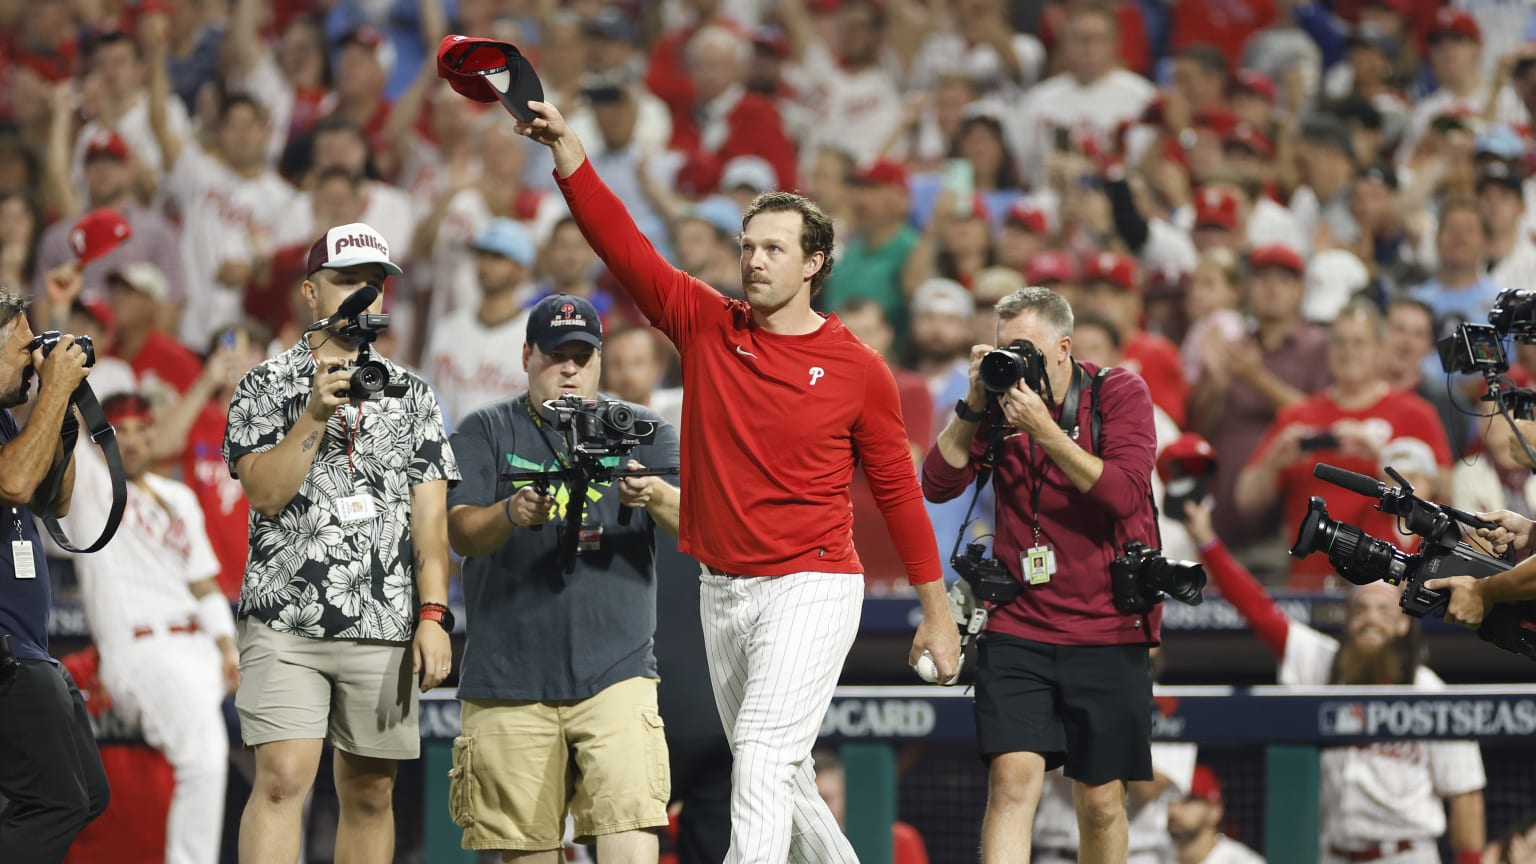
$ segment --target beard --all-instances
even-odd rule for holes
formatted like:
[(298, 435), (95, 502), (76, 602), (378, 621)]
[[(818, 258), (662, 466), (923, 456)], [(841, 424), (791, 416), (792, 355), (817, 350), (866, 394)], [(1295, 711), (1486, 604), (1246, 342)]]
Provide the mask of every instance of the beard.
[(14, 389), (4, 391), (0, 391), (0, 409), (8, 409), (16, 407), (26, 402), (28, 398), (35, 369), (29, 364), (21, 373), (20, 381)]
[(1375, 648), (1367, 648), (1352, 640), (1344, 641), (1335, 658), (1331, 683), (1347, 685), (1377, 685), (1407, 683), (1408, 672), (1403, 639), (1392, 639)]

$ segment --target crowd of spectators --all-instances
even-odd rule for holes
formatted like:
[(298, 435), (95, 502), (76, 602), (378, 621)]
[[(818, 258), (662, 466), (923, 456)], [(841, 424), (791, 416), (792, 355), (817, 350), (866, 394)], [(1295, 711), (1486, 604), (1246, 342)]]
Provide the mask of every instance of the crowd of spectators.
[[(544, 152), (515, 135), (510, 116), (456, 96), (436, 74), (432, 52), (447, 32), (505, 39), (530, 55), (548, 93), (589, 145), (590, 157), (659, 250), (724, 293), (741, 293), (735, 239), (744, 203), (769, 188), (802, 190), (835, 216), (840, 244), (820, 302), (885, 355), (898, 375), (914, 458), (925, 452), (965, 387), (969, 346), (993, 341), (992, 303), (1025, 283), (1058, 289), (1077, 312), (1077, 356), (1139, 372), (1155, 396), (1160, 444), (1194, 431), (1214, 443), (1216, 531), (1243, 564), (1273, 586), (1312, 590), (1337, 587), (1324, 560), (1285, 557), (1321, 460), (1377, 476), (1388, 463), (1463, 509), (1533, 511), (1530, 475), (1508, 458), (1507, 429), (1469, 416), (1485, 411), (1474, 386), (1442, 376), (1433, 341), (1463, 320), (1483, 320), (1502, 289), (1536, 287), (1536, 186), (1529, 149), (1536, 90), (1536, 15), (1525, 3), (1419, 0), (951, 0), (571, 0), (5, 0), (0, 10), (0, 283), (32, 290), (34, 326), (91, 333), (103, 348), (96, 389), (139, 389), (172, 433), (156, 447), (161, 466), (199, 491), (233, 596), (244, 564), (245, 501), (218, 459), (231, 383), (252, 364), (292, 344), (309, 321), (298, 292), (307, 248), (324, 228), (360, 220), (376, 227), (406, 270), (384, 292), (393, 325), (380, 350), (417, 368), (439, 394), (448, 421), (527, 386), (520, 356), (528, 308), (552, 291), (590, 297), (612, 332), (605, 387), (676, 418), (682, 398), (672, 349), (641, 320), (568, 217)], [(71, 226), (96, 207), (120, 211), (133, 231), (125, 245), (86, 265), (79, 295), (48, 289), (52, 269), (72, 265)], [(856, 490), (858, 544), (872, 594), (900, 591), (904, 581), (868, 490)], [(1334, 516), (1395, 539), (1366, 499), (1329, 495)], [(929, 508), (945, 558), (965, 520), (965, 499)], [(1164, 545), (1193, 558), (1183, 527), (1164, 514)], [(985, 535), (992, 508), (984, 495), (968, 534)]]

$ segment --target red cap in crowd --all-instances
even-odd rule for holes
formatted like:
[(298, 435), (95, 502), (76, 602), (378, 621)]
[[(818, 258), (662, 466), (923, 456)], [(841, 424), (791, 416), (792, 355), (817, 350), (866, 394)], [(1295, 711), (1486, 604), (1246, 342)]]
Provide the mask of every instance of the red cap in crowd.
[(1435, 20), (1428, 33), (1428, 38), (1432, 43), (1435, 39), (1449, 36), (1481, 41), (1481, 32), (1476, 20), (1472, 15), (1454, 6), (1442, 6), (1437, 12)]
[(1238, 124), (1238, 119), (1232, 111), (1224, 108), (1218, 108), (1199, 112), (1194, 119), (1194, 125), (1196, 129), (1207, 129), (1224, 139), (1231, 134)]
[(1280, 244), (1272, 244), (1255, 248), (1250, 252), (1248, 262), (1251, 272), (1270, 267), (1278, 267), (1289, 271), (1298, 276), (1304, 275), (1305, 266), (1301, 256), (1297, 251), (1288, 246)]
[(87, 162), (99, 157), (104, 156), (118, 160), (125, 161), (129, 159), (129, 150), (122, 138), (114, 131), (107, 129), (97, 129), (87, 140), (84, 153), (84, 157)]
[(77, 298), (72, 306), (73, 311), (83, 314), (93, 319), (101, 328), (109, 333), (115, 333), (116, 329), (115, 314), (109, 304), (101, 301), (87, 302), (82, 301)]
[(70, 244), (79, 264), (83, 265), (100, 258), (114, 250), (131, 235), (131, 228), (122, 215), (110, 208), (99, 208), (88, 213), (76, 223), (69, 236)]
[(905, 187), (907, 183), (907, 172), (905, 167), (901, 162), (887, 159), (880, 159), (856, 173), (853, 179), (855, 183), (863, 185), (897, 185)]
[(1242, 147), (1261, 157), (1270, 158), (1274, 157), (1274, 147), (1269, 138), (1249, 124), (1239, 122), (1225, 138), (1224, 147)]
[(1186, 432), (1163, 448), (1156, 459), (1156, 469), (1159, 477), (1165, 485), (1184, 477), (1199, 477), (1214, 470), (1216, 454), (1213, 447), (1207, 440), (1195, 433)]
[(1233, 88), (1251, 93), (1272, 103), (1276, 100), (1277, 91), (1274, 83), (1269, 77), (1258, 71), (1249, 69), (1241, 69), (1235, 75), (1233, 81)]
[(108, 422), (114, 426), (128, 420), (137, 420), (146, 424), (154, 422), (149, 400), (136, 393), (118, 393), (107, 398), (102, 405), (102, 410)]
[(489, 103), (499, 100), (519, 120), (530, 123), (535, 116), (527, 107), (527, 101), (544, 101), (542, 86), (528, 59), (513, 45), (489, 39), (450, 35), (441, 40), (437, 55), (438, 76), (447, 81), (456, 92), (476, 101)]
[(1219, 807), (1222, 803), (1222, 789), (1220, 781), (1209, 767), (1203, 764), (1195, 766), (1190, 788), (1190, 797), (1201, 799)]
[(1084, 282), (1103, 281), (1111, 283), (1123, 291), (1136, 291), (1138, 287), (1138, 275), (1136, 263), (1128, 256), (1111, 252), (1102, 252), (1088, 258), (1084, 265), (1082, 278)]
[(1235, 230), (1238, 226), (1238, 209), (1239, 203), (1236, 196), (1228, 189), (1219, 186), (1205, 187), (1198, 193), (1195, 203), (1195, 228), (1215, 227), (1230, 231)]
[(1019, 227), (1034, 235), (1044, 235), (1049, 233), (1048, 220), (1044, 211), (1040, 208), (1023, 200), (1018, 200), (1010, 208), (1005, 217), (1004, 224)]
[(1031, 285), (1042, 285), (1054, 282), (1072, 283), (1077, 281), (1078, 271), (1076, 263), (1070, 254), (1059, 250), (1049, 250), (1034, 256), (1026, 266), (1025, 279)]

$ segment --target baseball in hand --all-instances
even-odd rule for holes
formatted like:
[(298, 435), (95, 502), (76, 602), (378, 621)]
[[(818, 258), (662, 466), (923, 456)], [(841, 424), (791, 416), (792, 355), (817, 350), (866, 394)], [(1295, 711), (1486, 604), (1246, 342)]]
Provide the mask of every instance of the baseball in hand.
[(914, 667), (917, 674), (924, 680), (930, 683), (942, 683), (943, 687), (954, 684), (959, 678), (958, 668), (955, 675), (948, 681), (940, 682), (938, 669), (930, 652), (925, 650)]

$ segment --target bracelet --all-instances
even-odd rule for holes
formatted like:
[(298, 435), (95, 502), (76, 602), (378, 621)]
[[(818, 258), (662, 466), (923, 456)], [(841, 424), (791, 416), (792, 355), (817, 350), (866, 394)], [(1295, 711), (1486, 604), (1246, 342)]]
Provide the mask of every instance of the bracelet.
[(517, 528), (517, 524), (513, 518), (510, 507), (512, 499), (512, 495), (505, 499), (504, 500), (504, 513), (508, 522)]

